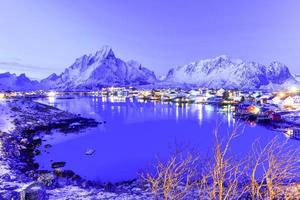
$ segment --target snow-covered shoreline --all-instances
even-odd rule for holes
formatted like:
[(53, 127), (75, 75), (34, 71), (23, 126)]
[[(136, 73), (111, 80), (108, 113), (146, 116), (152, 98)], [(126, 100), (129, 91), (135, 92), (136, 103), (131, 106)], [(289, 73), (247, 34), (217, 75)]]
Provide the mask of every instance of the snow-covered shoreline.
[[(0, 174), (0, 199), (20, 199), (21, 194), (24, 194), (31, 187), (39, 188), (39, 192), (47, 199), (110, 199), (121, 200), (125, 199), (129, 200), (142, 199), (155, 199), (150, 191), (150, 186), (136, 180), (113, 184), (109, 183), (103, 184), (83, 179), (69, 170), (55, 169), (52, 171), (39, 170), (37, 164), (33, 161), (34, 156), (40, 153), (37, 148), (40, 145), (44, 145), (42, 134), (51, 134), (51, 129), (57, 129), (62, 132), (67, 133), (77, 132), (83, 129), (99, 125), (94, 119), (87, 119), (71, 113), (57, 109), (57, 108), (32, 101), (30, 98), (19, 98), (17, 99), (4, 99), (0, 100)], [(290, 121), (295, 121), (294, 117)]]
[(28, 190), (28, 186), (35, 184), (40, 185), (44, 193), (46, 198), (53, 199), (151, 199), (151, 195), (147, 188), (141, 189), (140, 184), (136, 181), (126, 182), (118, 184), (100, 184), (83, 179), (69, 170), (56, 169), (53, 171), (44, 171), (38, 170), (38, 164), (34, 163), (33, 157), (40, 153), (36, 147), (42, 144), (42, 137), (37, 133), (44, 132), (49, 132), (53, 129), (58, 129), (63, 132), (76, 132), (82, 129), (99, 125), (95, 120), (83, 118), (77, 115), (62, 111), (56, 108), (35, 102), (30, 99), (20, 98), (22, 99), (9, 99), (1, 100), (0, 105), (0, 112), (1, 116), (0, 125), (0, 199), (19, 199), (21, 193)]

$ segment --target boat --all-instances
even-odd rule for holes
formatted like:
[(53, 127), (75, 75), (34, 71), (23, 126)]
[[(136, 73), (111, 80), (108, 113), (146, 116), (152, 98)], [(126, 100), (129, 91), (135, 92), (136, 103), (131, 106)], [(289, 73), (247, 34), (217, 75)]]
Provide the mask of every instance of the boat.
[(95, 150), (93, 149), (87, 149), (85, 153), (87, 155), (93, 155), (95, 152)]

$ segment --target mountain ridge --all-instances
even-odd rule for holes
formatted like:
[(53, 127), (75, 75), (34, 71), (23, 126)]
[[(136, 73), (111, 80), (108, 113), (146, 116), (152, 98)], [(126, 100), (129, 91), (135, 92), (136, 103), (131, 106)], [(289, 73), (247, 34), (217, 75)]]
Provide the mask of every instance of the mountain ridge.
[(17, 75), (13, 73), (6, 72), (0, 74), (0, 91), (31, 91), (38, 90), (40, 85), (38, 81), (35, 81), (31, 80), (23, 73), (18, 76)]
[(53, 85), (57, 85), (59, 89), (67, 90), (71, 90), (75, 89), (84, 90), (92, 89), (103, 86), (118, 85), (118, 86), (141, 85), (154, 84), (157, 80), (154, 72), (144, 67), (136, 61), (128, 61), (126, 62), (121, 59), (116, 57), (112, 49), (108, 46), (104, 46), (102, 49), (93, 54), (85, 55), (81, 57), (76, 59), (75, 61), (70, 67), (66, 68), (64, 72), (59, 75), (53, 75), (45, 79), (41, 80), (42, 85), (47, 89), (47, 84)]
[(238, 89), (272, 89), (289, 87), (291, 85), (300, 85), (296, 79), (290, 72), (288, 67), (280, 62), (274, 61), (268, 65), (264, 65), (257, 62), (231, 58), (227, 55), (223, 55), (210, 59), (199, 60), (188, 64), (171, 68), (165, 76), (157, 77), (154, 72), (144, 67), (138, 62), (133, 60), (125, 61), (117, 57), (111, 47), (107, 46), (103, 46), (102, 48), (94, 53), (82, 56), (76, 59), (73, 64), (66, 68), (62, 73), (58, 75), (54, 73), (39, 82), (30, 80), (25, 74), (18, 75), (7, 73), (0, 74), (0, 90), (35, 90), (39, 89), (50, 90), (93, 90), (101, 87), (110, 86), (147, 86), (148, 88), (155, 87), (178, 87), (191, 85), (195, 86), (211, 88)]
[(270, 84), (283, 84), (287, 81), (297, 84), (297, 82), (290, 72), (287, 66), (274, 60), (270, 65), (263, 65), (259, 63), (251, 61), (245, 61), (238, 59), (232, 59), (231, 57), (222, 55), (212, 59), (208, 59), (197, 61), (186, 65), (174, 67), (169, 70), (165, 79), (166, 82), (193, 84), (204, 87), (213, 88), (239, 89), (257, 89)]

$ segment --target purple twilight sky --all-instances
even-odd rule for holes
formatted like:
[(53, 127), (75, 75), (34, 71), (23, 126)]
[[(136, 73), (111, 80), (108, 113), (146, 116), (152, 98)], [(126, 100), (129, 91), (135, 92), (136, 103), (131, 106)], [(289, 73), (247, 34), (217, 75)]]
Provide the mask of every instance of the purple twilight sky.
[(169, 68), (205, 58), (209, 58), (225, 54), (237, 58), (256, 61), (267, 64), (274, 60), (280, 61), (288, 65), (293, 73), (300, 73), (300, 0), (294, 0), (167, 0), (56, 0), (0, 0), (0, 72), (8, 71), (18, 73), (25, 72), (30, 78), (43, 78), (54, 72), (59, 73), (72, 64), (76, 58), (95, 51), (103, 45), (110, 45), (117, 56), (125, 60), (134, 59), (153, 70), (159, 75), (165, 74)]

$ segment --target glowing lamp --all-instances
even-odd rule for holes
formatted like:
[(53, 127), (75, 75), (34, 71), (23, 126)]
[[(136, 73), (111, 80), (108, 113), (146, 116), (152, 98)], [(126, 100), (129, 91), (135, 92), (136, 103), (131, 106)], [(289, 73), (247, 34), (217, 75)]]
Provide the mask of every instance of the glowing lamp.
[(260, 112), (260, 108), (255, 106), (249, 106), (247, 110), (249, 110), (247, 111), (254, 114), (258, 114)]
[(295, 93), (299, 92), (298, 91), (298, 88), (294, 86), (290, 88), (290, 92)]
[(282, 92), (281, 92), (277, 95), (281, 98), (282, 98), (286, 96), (286, 94)]
[(56, 96), (56, 92), (52, 91), (48, 92), (47, 96), (50, 97), (55, 97)]

